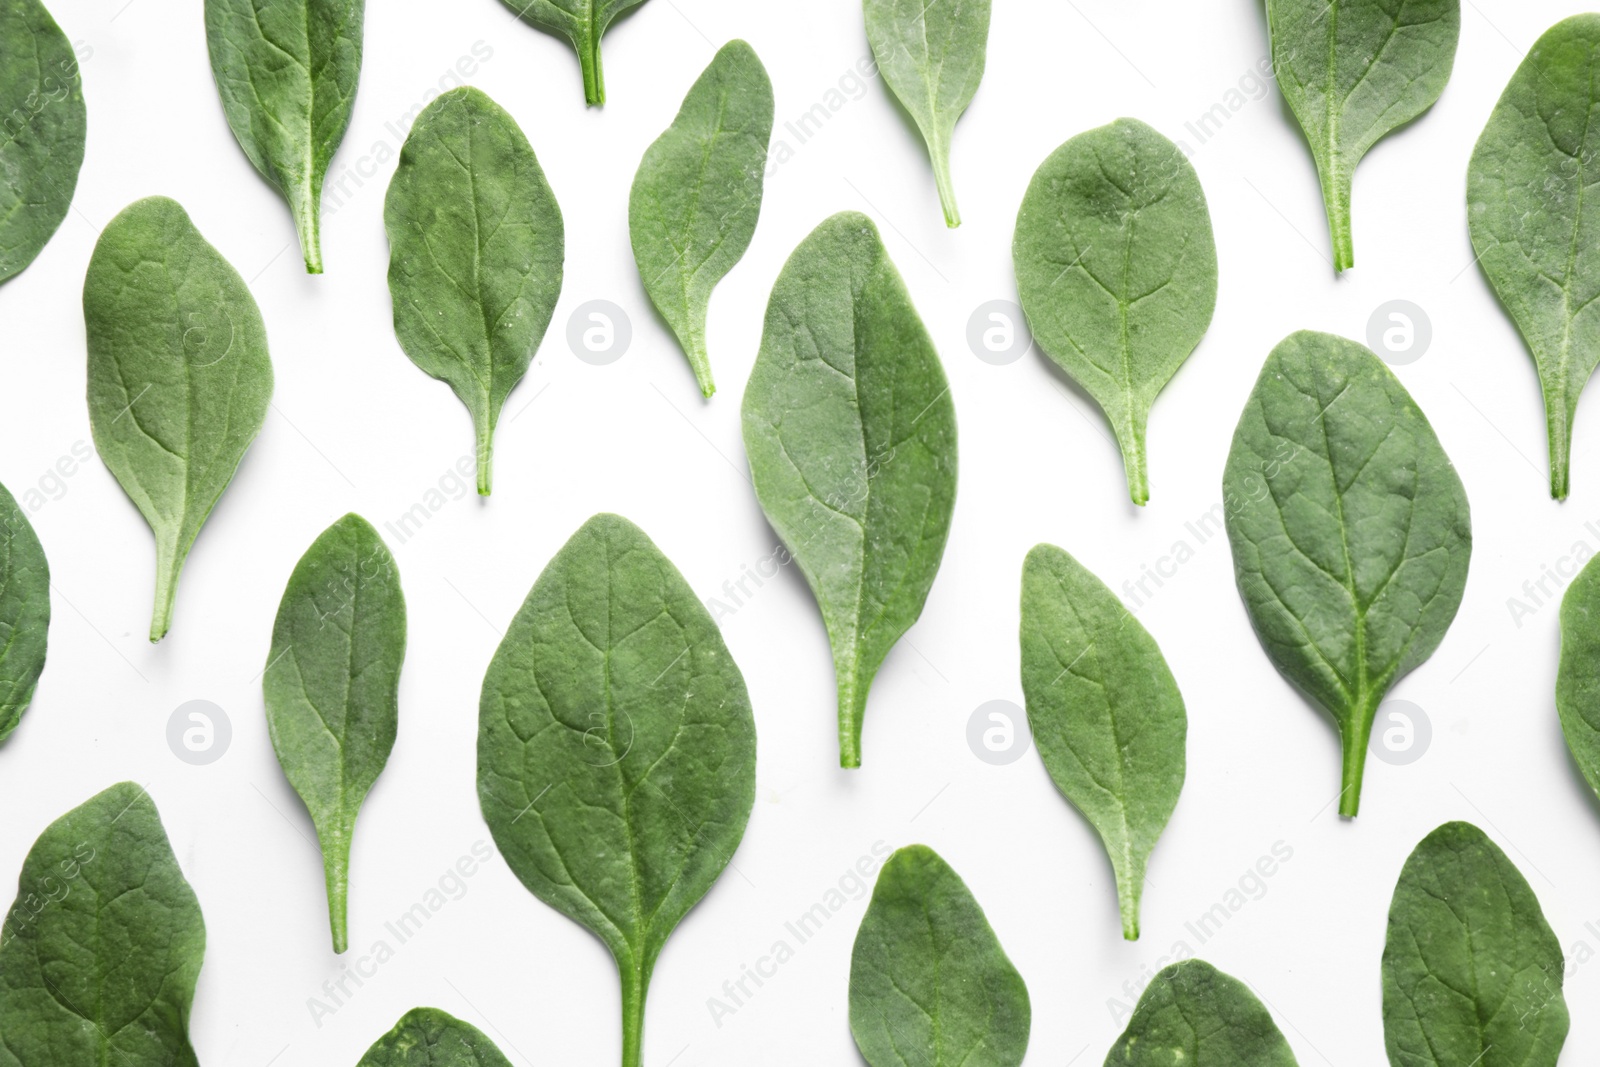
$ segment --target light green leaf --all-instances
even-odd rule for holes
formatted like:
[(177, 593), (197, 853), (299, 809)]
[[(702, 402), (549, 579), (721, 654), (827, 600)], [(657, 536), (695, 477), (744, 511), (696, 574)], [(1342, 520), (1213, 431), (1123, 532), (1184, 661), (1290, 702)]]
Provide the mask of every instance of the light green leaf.
[(1145, 990), (1126, 1028), (1105, 1059), (1105, 1067), (1295, 1067), (1298, 1063), (1284, 1037), (1265, 1008), (1246, 985), (1196, 958), (1174, 964), (1159, 972)]
[(601, 39), (614, 19), (645, 0), (503, 0), (522, 20), (547, 31), (567, 38), (576, 49), (581, 65), (586, 103), (591, 106), (604, 104), (606, 99), (601, 54)]
[(12, 734), (30, 704), (46, 659), (48, 629), (51, 615), (49, 570), (44, 551), (23, 511), (5, 487), (0, 484), (0, 634), (5, 638), (0, 647), (0, 743)]
[(1560, 659), (1556, 685), (1556, 706), (1568, 749), (1588, 784), (1600, 796), (1600, 567), (1592, 557), (1568, 588), (1560, 609)]
[(511, 1067), (510, 1063), (489, 1038), (475, 1028), (438, 1009), (417, 1007), (403, 1016), (393, 1030), (377, 1041), (362, 1058), (356, 1067)]
[(197, 536), (265, 420), (273, 388), (273, 375), (262, 316), (242, 278), (196, 229), (180, 205), (163, 197), (150, 197), (127, 206), (102, 232), (89, 264), (83, 297), (88, 349), (88, 403), (94, 440), (101, 458), (149, 523), (155, 536), (157, 556), (155, 606), (149, 638), (157, 642), (168, 632), (181, 568)]
[(941, 561), (953, 509), (957, 474), (956, 416), (939, 357), (870, 219), (847, 211), (822, 222), (791, 255), (772, 290), (760, 352), (743, 397), (743, 435), (756, 494), (771, 524), (808, 580), (828, 628), (837, 680), (841, 766), (860, 766), (861, 729), (871, 682), (891, 648), (919, 617)]

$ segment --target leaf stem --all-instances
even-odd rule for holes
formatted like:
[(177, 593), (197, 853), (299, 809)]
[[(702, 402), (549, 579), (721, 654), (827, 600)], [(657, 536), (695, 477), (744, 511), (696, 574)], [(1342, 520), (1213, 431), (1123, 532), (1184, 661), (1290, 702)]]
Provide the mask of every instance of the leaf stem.
[(169, 631), (175, 602), (176, 591), (181, 565), (176, 547), (170, 547), (158, 541), (154, 604), (149, 639), (151, 643), (159, 643)]
[[(1551, 496), (1558, 501), (1565, 500), (1569, 494), (1570, 470), (1571, 422), (1564, 407), (1558, 406), (1564, 402), (1558, 398), (1555, 404), (1547, 403), (1547, 426), (1550, 472)], [(1545, 394), (1550, 395), (1551, 389), (1545, 385)]]
[(303, 255), (307, 274), (314, 275), (323, 274), (323, 261), (320, 246), (320, 189), (313, 186), (290, 198), (291, 209)]
[(712, 397), (716, 390), (709, 359), (704, 331), (700, 330), (690, 340), (684, 349), (703, 397), (708, 399)]
[(838, 703), (840, 754), (840, 767), (848, 769), (861, 767), (861, 739), (867, 691), (856, 678), (841, 672), (838, 681)]
[(623, 1034), (622, 1067), (642, 1067), (643, 1029), (646, 996), (650, 974), (648, 966), (624, 963), (618, 960), (622, 986), (622, 1026)]
[(575, 43), (579, 55), (583, 78), (586, 104), (590, 106), (599, 106), (605, 104), (605, 91), (601, 52), (601, 31), (585, 31)]
[(477, 427), (476, 453), (477, 457), (477, 491), (480, 496), (491, 496), (493, 465), (493, 443), (494, 427), (485, 416), (481, 421), (475, 420)]
[(1327, 170), (1318, 165), (1320, 183), (1323, 191), (1336, 272), (1340, 273), (1354, 266), (1351, 202), (1353, 183), (1353, 171), (1342, 168), (1336, 158)]
[(353, 828), (332, 830), (325, 835), (319, 826), (318, 833), (323, 855), (333, 949), (337, 955), (348, 951), (348, 888), (349, 866)]
[(1342, 760), (1342, 777), (1339, 810), (1341, 817), (1354, 818), (1358, 815), (1368, 747), (1376, 713), (1376, 697), (1363, 697), (1347, 730), (1341, 730)]
[(1130, 497), (1134, 504), (1144, 507), (1149, 501), (1148, 466), (1145, 426), (1141, 417), (1130, 417), (1123, 433), (1118, 433), (1118, 443), (1122, 453)]
[(1119, 909), (1122, 923), (1124, 940), (1129, 941), (1137, 941), (1140, 935), (1139, 922), (1140, 899), (1144, 874), (1141, 864), (1134, 869), (1126, 872), (1119, 867), (1115, 871)]
[(961, 225), (961, 221), (950, 170), (950, 136), (946, 135), (935, 140), (930, 146), (930, 157), (932, 162), (936, 184), (947, 226), (952, 229), (957, 228)]

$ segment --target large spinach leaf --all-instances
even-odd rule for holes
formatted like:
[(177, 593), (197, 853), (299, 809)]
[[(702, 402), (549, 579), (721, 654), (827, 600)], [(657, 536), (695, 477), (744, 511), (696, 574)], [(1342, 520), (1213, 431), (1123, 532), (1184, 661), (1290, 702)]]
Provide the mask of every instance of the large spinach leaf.
[(606, 98), (601, 53), (601, 39), (614, 19), (645, 0), (503, 0), (521, 19), (546, 31), (566, 37), (573, 44), (580, 60), (586, 103), (592, 106), (604, 104)]
[(1127, 1027), (1107, 1055), (1105, 1067), (1295, 1067), (1298, 1061), (1267, 1010), (1245, 984), (1198, 959), (1188, 959), (1165, 968), (1147, 986)]
[(0, 647), (0, 743), (14, 731), (31, 702), (46, 659), (48, 631), (51, 613), (49, 568), (44, 551), (24, 513), (4, 486), (0, 486), (0, 633), (4, 639)]
[(377, 1041), (363, 1056), (357, 1067), (511, 1067), (510, 1063), (489, 1038), (474, 1027), (438, 1009), (417, 1007), (403, 1016), (392, 1030)]

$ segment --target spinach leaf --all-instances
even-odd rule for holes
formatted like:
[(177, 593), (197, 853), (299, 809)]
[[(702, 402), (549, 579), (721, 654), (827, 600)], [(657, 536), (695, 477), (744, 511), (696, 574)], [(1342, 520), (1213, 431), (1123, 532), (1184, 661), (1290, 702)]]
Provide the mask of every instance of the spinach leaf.
[(767, 517), (805, 575), (820, 606), (832, 646), (837, 683), (841, 766), (859, 767), (862, 723), (872, 680), (888, 652), (922, 612), (942, 556), (953, 510), (957, 472), (956, 416), (939, 357), (870, 219), (847, 211), (822, 222), (795, 250), (780, 274), (768, 305), (763, 341), (743, 399), (743, 434), (755, 491)]
[(1441, 642), (1461, 602), (1471, 553), (1470, 513), (1463, 486), (1427, 419), (1395, 376), (1364, 346), (1335, 336), (1305, 331), (1288, 336), (1269, 356), (1236, 430), (1224, 475), (1225, 518), (1239, 590), (1257, 636), (1278, 670), (1335, 720), (1344, 750), (1340, 815), (1357, 815), (1368, 742), (1377, 708), (1392, 685), (1427, 659)]
[(489, 1038), (474, 1027), (438, 1009), (417, 1007), (402, 1017), (393, 1030), (377, 1041), (362, 1058), (356, 1067), (511, 1067), (510, 1063)]
[(1039, 347), (1102, 406), (1122, 449), (1131, 498), (1142, 506), (1149, 498), (1145, 437), (1149, 414), (1156, 397), (1201, 341), (1211, 321), (1217, 298), (1217, 259), (1207, 202), (1194, 169), (1173, 143), (1141, 121), (1122, 119), (1072, 138), (1055, 151), (1035, 173), (1018, 213), (1013, 252), (1020, 299)]
[(1509, 82), (1475, 147), (1468, 170), (1468, 219), (1472, 242), (1482, 268), (1533, 353), (1546, 407), (1552, 497), (1565, 500), (1569, 492), (1572, 427), (1581, 392), (1600, 360), (1600, 309), (1593, 305), (1600, 292), (1600, 219), (1584, 201), (1600, 175), (1593, 163), (1600, 151), (1600, 131), (1588, 121), (1600, 98), (1600, 14), (1576, 15), (1556, 24), (1537, 41)]
[(348, 947), (347, 908), (350, 850), (356, 819), (364, 799), (385, 766), (397, 736), (398, 689), (406, 639), (406, 614), (397, 565), (377, 531), (361, 517), (349, 513), (318, 537), (296, 565), (280, 603), (263, 683), (269, 733), (281, 767), (312, 817), (323, 853), (334, 951), (342, 954)]
[(1592, 558), (1573, 581), (1564, 595), (1560, 611), (1561, 651), (1556, 687), (1556, 707), (1569, 751), (1591, 789), (1600, 795), (1600, 568)]
[(1059, 791), (1096, 827), (1112, 862), (1125, 939), (1139, 937), (1139, 905), (1148, 858), (1176, 806), (1185, 777), (1187, 720), (1183, 698), (1156, 642), (1107, 587), (1067, 552), (1043, 543), (1030, 550), (1023, 567), (1021, 609), (1021, 664), (1029, 726), (1037, 749)]
[(1028, 990), (965, 883), (943, 859), (927, 846), (913, 845), (897, 850), (883, 866), (853, 946), (849, 992), (850, 1027), (860, 1052), (871, 1067), (935, 1067), (946, 1063), (968, 1067), (1016, 1067), (1022, 1063), (1032, 1026)]
[(51, 824), (37, 840), (23, 863), (16, 900), (6, 917), (0, 957), (0, 1067), (61, 1067), (92, 1064), (125, 1067), (198, 1067), (187, 1031), (191, 1006), (205, 948), (205, 927), (195, 895), (179, 868), (153, 801), (139, 786), (126, 781), (104, 791)]
[(0, 144), (0, 282), (21, 272), (37, 257), (68, 213), (85, 152), (86, 112), (77, 57), (71, 44), (40, 0), (0, 0), (0, 113), (5, 116)]
[(0, 632), (6, 636), (0, 647), (0, 742), (4, 741), (16, 728), (30, 703), (45, 663), (51, 609), (49, 568), (44, 551), (23, 511), (5, 487), (0, 484)]
[(644, 0), (503, 0), (522, 20), (547, 31), (567, 38), (576, 49), (581, 65), (586, 103), (591, 106), (604, 104), (606, 99), (601, 54), (601, 39), (613, 21), (626, 11), (644, 2)]
[(646, 291), (679, 340), (706, 398), (715, 392), (706, 345), (706, 320), (713, 287), (741, 260), (753, 237), (762, 203), (767, 155), (774, 119), (773, 89), (764, 66), (750, 45), (736, 40), (724, 46), (690, 91), (672, 125), (645, 153), (631, 189), (629, 218), (632, 248)]
[(164, 197), (150, 197), (127, 206), (102, 232), (88, 267), (83, 296), (88, 352), (88, 407), (98, 453), (153, 529), (157, 553), (155, 605), (149, 639), (157, 642), (168, 632), (181, 568), (199, 532), (265, 420), (274, 383), (265, 330), (257, 305), (241, 277), (198, 231), (180, 205)]
[(1450, 77), (1460, 31), (1460, 0), (1266, 0), (1274, 71), (1278, 84), (1307, 139), (1318, 171), (1328, 217), (1336, 272), (1354, 266), (1350, 195), (1356, 166), (1369, 149), (1387, 134), (1425, 113), (1440, 96)]
[(1297, 1059), (1269, 1013), (1246, 985), (1198, 959), (1189, 959), (1164, 968), (1147, 986), (1127, 1027), (1107, 1056), (1104, 1067), (1248, 1067), (1297, 1067)]
[(295, 223), (308, 274), (323, 272), (319, 233), (322, 190), (327, 171), (350, 122), (362, 61), (364, 0), (205, 0), (205, 19), (210, 62), (229, 126), (254, 167), (287, 199)]
[(1529, 884), (1508, 857), (1478, 828), (1462, 821), (1441, 825), (1419, 844), (1402, 869), (1390, 907), (1382, 967), (1384, 1030), (1389, 1063), (1401, 1067), (1555, 1067), (1570, 1024), (1562, 988), (1565, 964), (1562, 951)]
[(466, 86), (441, 95), (418, 117), (404, 146), (385, 201), (385, 226), (391, 248), (389, 280), (396, 334), (409, 359), (427, 374), (448, 383), (469, 410), (476, 430), (479, 494), (490, 494), (494, 429), (505, 400), (525, 374), (549, 324), (563, 284), (564, 226), (561, 212), (533, 150), (513, 118), (482, 92)]
[(755, 795), (755, 724), (744, 681), (709, 614), (674, 566), (639, 528), (619, 516), (602, 514), (589, 519), (549, 563), (511, 624), (487, 671), (482, 691), (478, 748), (478, 791), (483, 814), (508, 865), (535, 897), (594, 932), (613, 953), (622, 982), (623, 1067), (640, 1067), (646, 989), (662, 946), (681, 919), (705, 895), (728, 864), (744, 833)]
[(960, 219), (950, 173), (951, 143), (955, 126), (975, 96), (984, 73), (991, 12), (990, 0), (864, 0), (866, 33), (884, 82), (917, 124), (928, 149), (947, 226), (959, 227)]

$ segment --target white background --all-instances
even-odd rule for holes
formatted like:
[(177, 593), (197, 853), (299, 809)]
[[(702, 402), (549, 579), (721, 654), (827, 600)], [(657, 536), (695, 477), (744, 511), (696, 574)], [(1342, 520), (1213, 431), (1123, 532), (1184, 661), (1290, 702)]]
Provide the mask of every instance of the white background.
[[(118, 779), (148, 786), (204, 910), (209, 942), (192, 1025), (205, 1067), (350, 1064), (409, 1007), (436, 1004), (482, 1027), (516, 1064), (615, 1064), (620, 1049), (616, 973), (600, 942), (529, 895), (497, 857), (320, 1026), (307, 1006), (487, 834), (474, 793), (479, 682), (505, 625), (554, 551), (594, 511), (615, 510), (640, 523), (706, 598), (775, 547), (747, 481), (738, 410), (771, 284), (789, 251), (826, 215), (850, 208), (874, 217), (944, 358), (960, 422), (962, 479), (949, 546), (922, 620), (891, 655), (873, 689), (861, 771), (836, 770), (833, 673), (818, 610), (792, 567), (721, 620), (750, 688), (759, 728), (758, 800), (735, 864), (669, 942), (650, 991), (645, 1060), (653, 1066), (856, 1063), (845, 1010), (850, 947), (866, 899), (858, 896), (719, 1027), (706, 1006), (876, 844), (931, 843), (966, 878), (1028, 984), (1035, 1010), (1029, 1064), (1098, 1064), (1121, 1027), (1110, 1010), (1181, 942), (1260, 991), (1304, 1065), (1383, 1063), (1379, 964), (1393, 879), (1415, 842), (1445, 819), (1476, 821), (1518, 862), (1577, 961), (1600, 949), (1600, 816), (1564, 751), (1551, 696), (1559, 641), (1552, 602), (1514, 620), (1507, 601), (1580, 544), (1600, 549), (1600, 410), (1579, 409), (1570, 501), (1548, 498), (1542, 410), (1530, 358), (1475, 265), (1465, 223), (1464, 180), (1470, 150), (1505, 82), (1545, 27), (1588, 6), (1571, 0), (1468, 0), (1454, 78), (1430, 114), (1375, 148), (1355, 180), (1355, 270), (1335, 280), (1313, 163), (1275, 88), (1255, 80), (1268, 48), (1259, 3), (999, 0), (985, 80), (955, 139), (954, 171), (966, 225), (946, 231), (920, 140), (879, 84), (850, 84), (823, 130), (803, 144), (787, 129), (868, 55), (858, 1), (655, 0), (615, 27), (604, 42), (609, 105), (585, 110), (573, 51), (488, 0), (371, 2), (360, 96), (333, 174), (368, 172), (324, 226), (325, 277), (303, 274), (286, 205), (250, 168), (226, 126), (208, 67), (200, 0), (54, 0), (53, 13), (83, 49), (90, 143), (73, 210), (39, 260), (0, 292), (0, 478), (20, 499), (89, 436), (80, 284), (99, 228), (136, 197), (169, 194), (251, 284), (268, 326), (278, 386), (266, 426), (188, 560), (168, 640), (147, 644), (154, 552), (146, 525), (97, 459), (59, 481), (30, 516), (49, 554), (55, 589), (50, 658), (31, 711), (0, 757), (0, 872), (13, 872), (47, 823)], [(1223, 537), (1199, 544), (1184, 526), (1214, 507), (1236, 417), (1271, 346), (1299, 327), (1364, 338), (1373, 310), (1392, 298), (1414, 301), (1432, 318), (1432, 348), (1399, 372), (1457, 464), (1473, 507), (1476, 548), (1461, 614), (1435, 656), (1394, 691), (1431, 720), (1432, 747), (1409, 767), (1370, 761), (1361, 818), (1338, 820), (1335, 732), (1270, 666), (1248, 627)], [(1190, 147), (1215, 219), (1222, 287), (1211, 333), (1158, 401), (1150, 428), (1152, 504), (1135, 510), (1101, 415), (1034, 354), (1005, 367), (981, 363), (965, 341), (968, 318), (984, 301), (1015, 298), (1009, 241), (1030, 174), (1063, 139), (1121, 115), (1138, 116)], [(381, 204), (407, 114), (478, 44), (493, 53), (469, 79), (510, 109), (539, 153), (567, 220), (566, 284), (548, 338), (500, 424), (493, 499), (459, 496), (403, 544), (385, 527), (432, 490), (473, 443), (465, 409), (403, 357), (391, 329)], [(1190, 712), (1188, 786), (1150, 867), (1140, 943), (1122, 943), (1108, 864), (1089, 826), (1056, 792), (1035, 754), (996, 768), (973, 756), (965, 726), (981, 702), (1020, 698), (1016, 631), (1020, 561), (1035, 542), (1061, 544), (1117, 589), (1184, 541), (1195, 553), (1138, 612), (1171, 662)], [(381, 528), (399, 560), (411, 616), (398, 745), (358, 824), (352, 881), (350, 956), (331, 955), (315, 836), (266, 739), (259, 682), (277, 602), (293, 563), (322, 528), (353, 509)], [(635, 165), (719, 45), (736, 35), (752, 42), (771, 72), (788, 160), (771, 175), (755, 244), (713, 299), (709, 338), (721, 392), (708, 404), (642, 291), (628, 247), (625, 204)], [(632, 317), (633, 347), (612, 366), (581, 363), (565, 342), (570, 313), (589, 299), (613, 300)], [(232, 747), (212, 766), (188, 766), (167, 748), (167, 718), (189, 699), (214, 700), (232, 720)], [(1566, 988), (1576, 1016), (1564, 1063), (1600, 1059), (1600, 965), (1576, 962)], [(1203, 947), (1187, 929), (1280, 841), (1294, 856)], [(1205, 144), (1184, 127), (1219, 103), (1230, 117)]]

